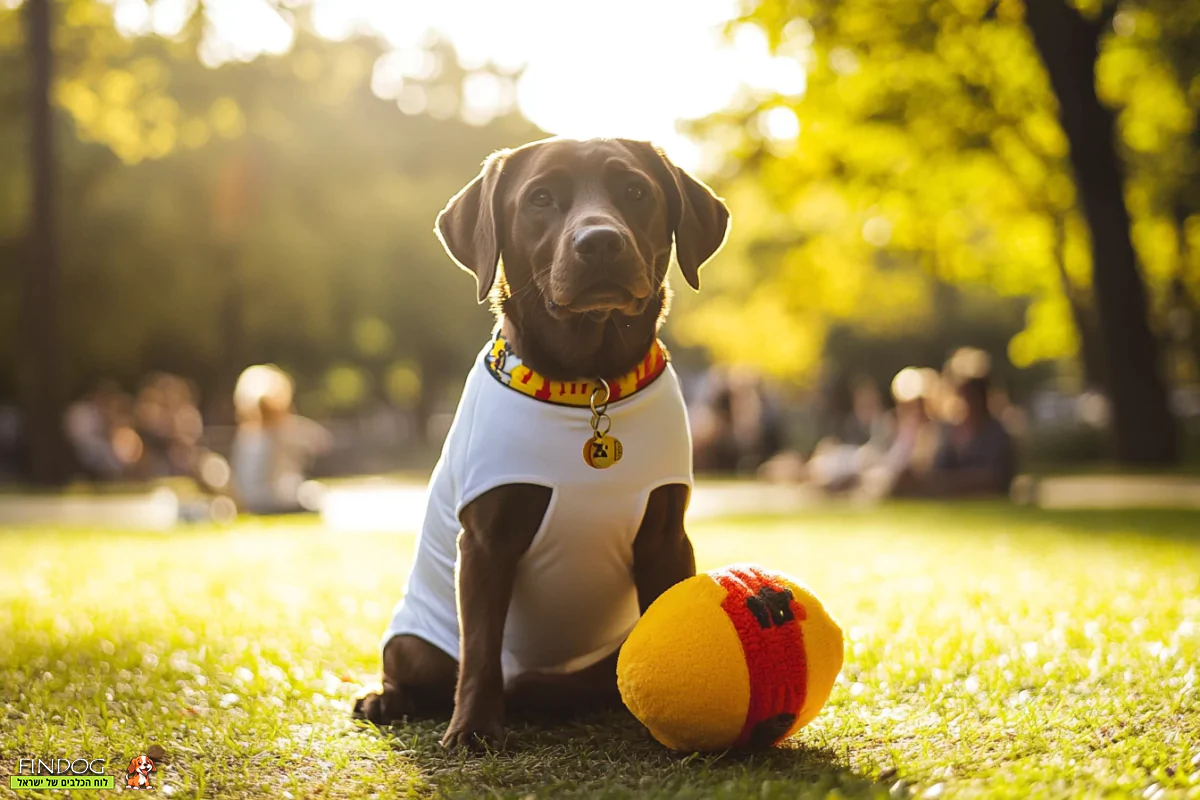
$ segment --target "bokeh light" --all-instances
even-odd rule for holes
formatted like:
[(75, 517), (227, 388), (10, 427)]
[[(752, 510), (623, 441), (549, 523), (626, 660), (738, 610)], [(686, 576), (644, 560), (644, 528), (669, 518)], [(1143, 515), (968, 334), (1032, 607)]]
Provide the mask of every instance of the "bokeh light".
[[(799, 99), (806, 91), (811, 29), (793, 25), (775, 55), (759, 27), (740, 24), (732, 37), (724, 37), (723, 26), (739, 13), (737, 0), (696, 0), (685, 5), (637, 0), (613, 0), (602, 8), (577, 0), (523, 0), (503, 4), (479, 0), (447, 0), (437, 3), (392, 2), (388, 0), (315, 0), (310, 19), (317, 34), (336, 41), (355, 35), (377, 35), (392, 49), (375, 64), (371, 85), (376, 96), (395, 100), (405, 113), (443, 117), (457, 113), (472, 124), (483, 125), (517, 105), (528, 118), (552, 134), (581, 138), (610, 135), (653, 140), (686, 168), (702, 167), (703, 149), (677, 129), (680, 121), (705, 117), (759, 91)], [(285, 52), (294, 42), (294, 31), (282, 15), (289, 12), (263, 0), (213, 0), (204, 4), (206, 35), (200, 56), (210, 65)], [(195, 7), (195, 0), (113, 0), (119, 28), (130, 35), (152, 32), (175, 36)], [(426, 47), (434, 36), (450, 41), (468, 73), (457, 97), (450, 97), (444, 87), (431, 91), (413, 83), (430, 79), (442, 68)], [(763, 122), (773, 139), (794, 140), (799, 125), (786, 109), (777, 109)], [(521, 72), (515, 83), (502, 76)], [(501, 74), (479, 72), (489, 65)]]

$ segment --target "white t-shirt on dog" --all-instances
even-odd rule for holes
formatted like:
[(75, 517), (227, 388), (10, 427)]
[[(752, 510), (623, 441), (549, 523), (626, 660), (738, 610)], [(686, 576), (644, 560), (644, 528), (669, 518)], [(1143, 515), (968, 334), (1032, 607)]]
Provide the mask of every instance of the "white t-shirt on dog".
[(633, 545), (651, 490), (670, 483), (692, 485), (692, 451), (687, 415), (677, 377), (658, 343), (638, 368), (612, 385), (611, 434), (623, 444), (622, 460), (606, 469), (595, 469), (583, 461), (583, 444), (591, 437), (590, 382), (549, 382), (523, 366), (499, 334), (484, 349), (468, 376), (456, 415), (431, 479), (427, 508), (404, 598), (399, 602), (383, 642), (403, 633), (418, 636), (458, 659), (459, 627), (456, 607), (455, 574), (461, 509), (484, 492), (504, 484), (533, 483), (554, 490), (543, 522), (519, 564), (504, 634), (502, 662), (506, 679), (525, 671), (574, 672), (611, 654), (627, 636), (640, 615), (633, 575)]

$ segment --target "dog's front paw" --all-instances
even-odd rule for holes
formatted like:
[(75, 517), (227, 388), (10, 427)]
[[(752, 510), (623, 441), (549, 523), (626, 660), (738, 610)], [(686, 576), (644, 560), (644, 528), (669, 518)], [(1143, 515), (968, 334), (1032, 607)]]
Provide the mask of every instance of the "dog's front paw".
[(356, 700), (352, 714), (354, 719), (364, 720), (380, 726), (393, 724), (402, 720), (413, 712), (412, 704), (405, 692), (398, 688), (386, 687), (381, 692), (368, 694)]
[(481, 750), (501, 747), (504, 735), (503, 727), (497, 719), (469, 719), (456, 713), (453, 717), (447, 730), (441, 740), (441, 746), (451, 749), (460, 749)]

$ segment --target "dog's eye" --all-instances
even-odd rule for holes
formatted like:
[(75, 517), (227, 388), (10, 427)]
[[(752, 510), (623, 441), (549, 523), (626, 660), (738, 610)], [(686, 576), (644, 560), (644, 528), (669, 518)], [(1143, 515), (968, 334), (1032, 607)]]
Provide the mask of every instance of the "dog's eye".
[(555, 200), (548, 190), (544, 189), (537, 189), (529, 195), (528, 202), (536, 207), (548, 207), (552, 205)]
[(634, 182), (628, 185), (625, 192), (627, 198), (633, 201), (639, 201), (645, 198), (647, 193), (645, 186), (643, 184)]

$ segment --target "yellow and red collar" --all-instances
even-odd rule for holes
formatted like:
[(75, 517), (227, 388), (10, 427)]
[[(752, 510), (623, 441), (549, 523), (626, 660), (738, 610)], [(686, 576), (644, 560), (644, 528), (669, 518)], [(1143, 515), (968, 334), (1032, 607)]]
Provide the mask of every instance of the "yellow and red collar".
[[(533, 398), (554, 404), (588, 408), (593, 391), (601, 386), (598, 380), (584, 379), (572, 381), (551, 380), (540, 375), (522, 363), (503, 336), (497, 333), (485, 359), (485, 366), (496, 379), (506, 386)], [(655, 340), (645, 358), (632, 370), (619, 378), (607, 381), (611, 392), (609, 402), (625, 399), (649, 385), (665, 371), (668, 358), (666, 351), (659, 341)]]

